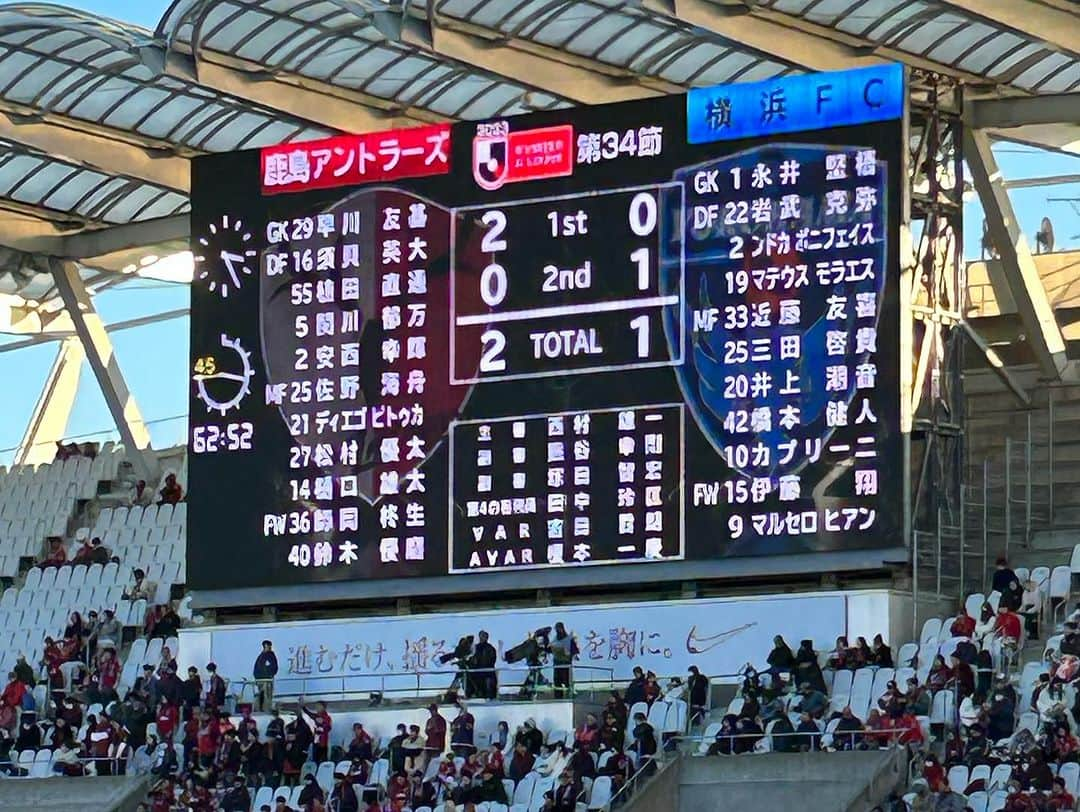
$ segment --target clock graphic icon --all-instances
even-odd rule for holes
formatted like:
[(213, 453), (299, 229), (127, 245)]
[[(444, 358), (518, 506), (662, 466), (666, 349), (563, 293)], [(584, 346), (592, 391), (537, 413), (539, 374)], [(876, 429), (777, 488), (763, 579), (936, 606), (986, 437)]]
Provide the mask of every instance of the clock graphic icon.
[(208, 291), (219, 293), (223, 298), (227, 298), (231, 290), (240, 290), (244, 276), (251, 276), (254, 272), (251, 265), (258, 252), (250, 246), (252, 234), (245, 230), (241, 219), (231, 219), (227, 214), (222, 216), (220, 223), (211, 223), (208, 228), (208, 234), (199, 238), (198, 243), (201, 247), (194, 257), (197, 279), (208, 280)]
[(197, 397), (206, 404), (207, 411), (218, 411), (223, 417), (230, 409), (237, 408), (244, 397), (250, 393), (250, 385), (254, 372), (250, 362), (251, 353), (243, 348), (238, 339), (230, 339), (226, 334), (222, 334), (219, 339), (223, 354), (217, 357), (209, 355), (198, 358), (195, 363), (193, 379), (197, 387)]

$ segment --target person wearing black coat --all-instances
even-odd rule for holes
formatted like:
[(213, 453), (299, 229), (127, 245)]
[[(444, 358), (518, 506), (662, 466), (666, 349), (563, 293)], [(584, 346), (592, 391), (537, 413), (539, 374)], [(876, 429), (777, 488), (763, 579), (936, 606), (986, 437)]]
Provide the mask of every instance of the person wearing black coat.
[(774, 639), (774, 646), (767, 658), (768, 672), (777, 678), (784, 673), (790, 674), (796, 665), (796, 657), (781, 635), (776, 635)]
[(772, 739), (774, 752), (798, 752), (800, 748), (799, 740), (792, 734), (796, 732), (789, 719), (786, 715), (782, 715), (773, 722), (770, 731)]
[(628, 685), (626, 689), (624, 698), (625, 704), (632, 707), (634, 703), (645, 701), (645, 694), (646, 678), (643, 669), (639, 666), (635, 666), (633, 670), (633, 678)]
[(478, 633), (478, 640), (467, 663), (470, 673), (467, 683), (470, 687), (469, 695), (482, 698), (493, 699), (497, 697), (497, 675), (495, 669), (497, 658), (496, 649), (489, 642), (489, 634), (481, 629)]
[(820, 749), (820, 740), (821, 736), (820, 731), (816, 723), (808, 713), (801, 713), (799, 723), (794, 732), (801, 734), (796, 741), (798, 742), (798, 749), (803, 750), (816, 751)]
[(273, 695), (274, 679), (279, 669), (278, 661), (270, 640), (263, 640), (261, 649), (255, 661), (253, 668), (253, 677), (259, 690), (259, 710), (263, 711), (265, 707), (273, 704)]
[(236, 777), (233, 781), (233, 785), (225, 792), (220, 801), (220, 809), (224, 812), (248, 812), (251, 806), (252, 800), (250, 794), (241, 777)]
[(811, 640), (807, 639), (802, 641), (799, 649), (795, 656), (795, 684), (800, 685), (804, 683), (809, 683), (813, 689), (827, 695), (828, 691), (818, 660), (817, 654), (814, 650)]
[(536, 726), (535, 722), (532, 718), (528, 718), (518, 730), (515, 736), (514, 745), (520, 744), (524, 744), (529, 753), (534, 756), (538, 755), (543, 744), (543, 734)]
[(202, 682), (196, 667), (193, 666), (188, 668), (188, 678), (181, 684), (181, 694), (183, 711), (182, 716), (185, 721), (190, 719), (192, 711), (201, 704)]
[(689, 670), (689, 677), (687, 683), (687, 689), (689, 698), (690, 720), (693, 724), (698, 718), (704, 718), (708, 704), (710, 683), (708, 677), (700, 673), (698, 666), (690, 665)]

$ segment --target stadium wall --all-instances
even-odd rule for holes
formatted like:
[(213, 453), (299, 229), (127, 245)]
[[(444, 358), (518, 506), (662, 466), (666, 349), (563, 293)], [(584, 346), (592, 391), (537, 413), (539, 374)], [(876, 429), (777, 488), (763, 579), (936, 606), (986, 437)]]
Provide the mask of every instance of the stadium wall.
[[(912, 603), (910, 594), (884, 589), (566, 606), (522, 609), (194, 627), (181, 629), (180, 659), (182, 668), (216, 662), (220, 674), (234, 681), (248, 678), (262, 639), (272, 639), (281, 664), (276, 693), (313, 696), (323, 693), (387, 693), (444, 690), (453, 666), (439, 665), (438, 656), (451, 651), (461, 636), (487, 630), (502, 659), (502, 652), (522, 641), (532, 631), (560, 620), (577, 635), (581, 652), (578, 679), (627, 681), (638, 663), (662, 675), (683, 674), (691, 663), (713, 677), (736, 674), (748, 663), (763, 664), (777, 633), (794, 645), (808, 637), (819, 647), (830, 647), (838, 635), (871, 637), (879, 632), (896, 646), (911, 637)], [(511, 682), (501, 673), (500, 684)]]

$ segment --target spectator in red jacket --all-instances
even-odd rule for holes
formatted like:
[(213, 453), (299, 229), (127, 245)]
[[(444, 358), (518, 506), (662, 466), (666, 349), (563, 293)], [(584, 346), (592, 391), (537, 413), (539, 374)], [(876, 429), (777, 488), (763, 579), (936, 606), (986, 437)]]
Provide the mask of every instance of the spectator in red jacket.
[(600, 736), (600, 731), (597, 717), (591, 713), (587, 713), (584, 724), (575, 732), (575, 742), (584, 749), (591, 751), (597, 750), (599, 746)]
[(200, 714), (196, 745), (200, 763), (204, 769), (209, 767), (213, 762), (220, 737), (220, 728), (218, 722), (209, 712), (205, 710)]
[(313, 760), (319, 763), (327, 760), (329, 756), (329, 743), (332, 727), (332, 718), (328, 712), (325, 702), (318, 701), (314, 713), (308, 708), (301, 704), (301, 710), (313, 721), (314, 743), (314, 755)]
[(57, 537), (50, 537), (48, 540), (49, 548), (48, 552), (38, 565), (41, 569), (46, 569), (50, 567), (60, 567), (67, 563), (67, 553), (61, 538)]
[(20, 708), (27, 689), (25, 684), (17, 678), (16, 674), (13, 671), (8, 674), (9, 681), (0, 696), (0, 704), (16, 710)]
[(445, 718), (440, 715), (438, 705), (433, 702), (428, 708), (430, 715), (425, 726), (425, 732), (426, 744), (430, 757), (436, 759), (446, 750), (446, 743), (447, 723)]
[(174, 505), (181, 501), (183, 494), (183, 489), (177, 481), (175, 474), (170, 473), (166, 476), (163, 488), (159, 492), (161, 498), (157, 501), (157, 505), (170, 504)]
[(965, 609), (962, 609), (960, 614), (953, 622), (950, 628), (950, 633), (952, 637), (959, 637), (970, 638), (974, 634), (975, 628), (975, 619), (968, 614)]
[(121, 666), (112, 649), (103, 649), (100, 656), (99, 665), (99, 683), (102, 691), (106, 693), (110, 692), (115, 695), (117, 686), (121, 672)]
[(99, 775), (110, 775), (110, 763), (109, 754), (110, 748), (113, 743), (113, 727), (106, 714), (103, 712), (96, 717), (92, 715), (88, 716), (88, 728), (84, 742), (84, 749), (94, 760), (94, 764)]
[(998, 611), (994, 629), (994, 634), (1002, 638), (1003, 643), (1011, 639), (1014, 645), (1018, 645), (1022, 632), (1021, 618), (1004, 605), (1000, 605)]
[(1067, 810), (1072, 811), (1075, 807), (1075, 798), (1067, 791), (1064, 778), (1059, 777), (1055, 777), (1050, 795), (1047, 799), (1047, 808), (1055, 810)]
[(159, 738), (161, 742), (171, 743), (179, 721), (179, 710), (177, 706), (170, 702), (169, 697), (162, 697), (157, 711), (156, 722)]

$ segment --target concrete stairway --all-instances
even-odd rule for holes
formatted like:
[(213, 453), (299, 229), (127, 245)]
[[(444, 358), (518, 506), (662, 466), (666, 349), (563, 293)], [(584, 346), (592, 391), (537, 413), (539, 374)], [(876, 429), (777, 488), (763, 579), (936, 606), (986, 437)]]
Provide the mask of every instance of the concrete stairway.
[(149, 779), (145, 777), (103, 777), (69, 778), (16, 779), (0, 780), (0, 809), (41, 812), (70, 812), (77, 809), (81, 812), (134, 812), (138, 804), (144, 800), (149, 787)]
[(882, 751), (785, 754), (776, 753), (721, 757), (695, 757), (685, 755), (666, 767), (624, 808), (629, 812), (714, 812), (719, 809), (746, 810), (799, 809), (811, 800), (815, 812), (855, 812), (873, 808), (906, 778), (906, 761), (904, 749)]

